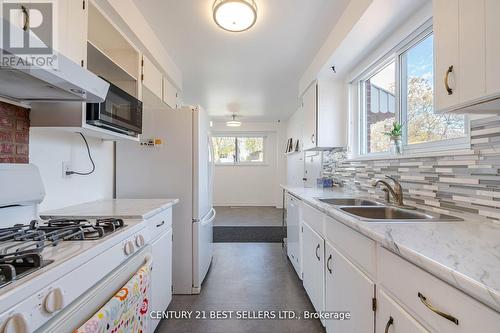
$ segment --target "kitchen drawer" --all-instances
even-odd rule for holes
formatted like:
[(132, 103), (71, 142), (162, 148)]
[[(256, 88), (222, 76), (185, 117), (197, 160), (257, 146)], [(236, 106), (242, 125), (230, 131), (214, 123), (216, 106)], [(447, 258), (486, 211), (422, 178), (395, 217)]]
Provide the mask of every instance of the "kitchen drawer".
[(373, 278), (376, 276), (376, 243), (358, 232), (330, 217), (325, 217), (325, 229), (326, 239), (328, 240), (347, 257), (360, 268)]
[(168, 229), (172, 227), (172, 208), (169, 208), (157, 214), (146, 220), (147, 225), (150, 231), (151, 235), (153, 241), (168, 231)]
[[(379, 246), (378, 266), (379, 283), (406, 307), (409, 312), (413, 314), (420, 323), (432, 332), (447, 333), (463, 333), (478, 332), (485, 333), (494, 332), (498, 333), (500, 325), (500, 314), (482, 304), (441, 280), (410, 263), (393, 253)], [(457, 319), (457, 323), (445, 318), (434, 311), (430, 308), (452, 316)]]
[(324, 237), (324, 217), (325, 217), (324, 213), (320, 212), (320, 211), (304, 203), (302, 207), (302, 220), (306, 223), (316, 232), (322, 237)]
[(301, 200), (293, 195), (289, 193), (287, 193), (285, 199), (285, 206), (286, 206), (290, 203), (292, 203), (296, 205), (300, 205), (301, 204)]
[(375, 332), (397, 333), (427, 333), (430, 332), (422, 326), (402, 308), (388, 295), (384, 291), (379, 288), (377, 294), (377, 308), (376, 327)]

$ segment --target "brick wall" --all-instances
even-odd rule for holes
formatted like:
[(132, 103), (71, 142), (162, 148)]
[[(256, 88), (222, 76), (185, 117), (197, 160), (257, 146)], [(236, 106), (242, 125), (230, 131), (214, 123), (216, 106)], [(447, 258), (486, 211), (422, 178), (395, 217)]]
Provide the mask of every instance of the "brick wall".
[(0, 163), (29, 163), (29, 110), (24, 108), (0, 102)]

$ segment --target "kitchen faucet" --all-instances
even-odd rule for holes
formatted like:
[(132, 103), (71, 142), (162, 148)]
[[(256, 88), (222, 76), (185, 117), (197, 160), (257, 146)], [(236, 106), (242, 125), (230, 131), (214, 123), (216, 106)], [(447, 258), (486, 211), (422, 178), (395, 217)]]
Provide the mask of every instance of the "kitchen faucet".
[(384, 191), (386, 195), (386, 199), (387, 203), (391, 202), (390, 198), (391, 194), (395, 201), (397, 206), (401, 207), (405, 207), (403, 200), (403, 190), (401, 184), (394, 178), (386, 174), (386, 178), (391, 179), (394, 183), (394, 187), (393, 187), (387, 182), (383, 180), (379, 179), (372, 182), (372, 187), (376, 187), (380, 184), (384, 185), (385, 186), (382, 190)]

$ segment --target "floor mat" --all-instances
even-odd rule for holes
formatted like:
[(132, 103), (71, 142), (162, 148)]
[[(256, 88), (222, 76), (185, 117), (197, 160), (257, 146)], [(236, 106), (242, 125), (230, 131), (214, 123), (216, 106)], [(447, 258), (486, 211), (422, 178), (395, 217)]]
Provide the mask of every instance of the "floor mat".
[[(214, 243), (240, 242), (257, 242), (280, 243), (282, 242), (283, 234), (283, 230), (281, 226), (218, 226), (214, 226), (213, 231), (213, 239)], [(284, 233), (286, 236), (286, 228)]]

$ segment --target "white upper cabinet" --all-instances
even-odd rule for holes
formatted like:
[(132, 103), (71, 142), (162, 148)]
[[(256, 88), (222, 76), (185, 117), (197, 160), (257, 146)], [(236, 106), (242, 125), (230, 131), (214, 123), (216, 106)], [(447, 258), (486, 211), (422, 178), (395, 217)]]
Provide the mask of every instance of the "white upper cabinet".
[(161, 71), (154, 65), (152, 61), (145, 56), (143, 56), (142, 63), (142, 76), (141, 76), (143, 87), (149, 89), (150, 92), (160, 100), (162, 100), (163, 96), (163, 76)]
[(496, 0), (486, 0), (485, 6), (486, 24), (486, 36), (485, 40), (486, 48), (486, 86), (487, 94), (489, 95), (500, 91), (500, 60), (499, 62), (500, 54), (500, 21), (498, 16), (500, 12), (500, 1)]
[(165, 77), (163, 77), (163, 101), (166, 105), (172, 109), (176, 109), (178, 106), (178, 91), (176, 87)]
[(458, 112), (463, 113), (474, 112), (481, 113), (500, 113), (500, 66), (497, 60), (500, 55), (500, 42), (498, 37), (500, 33), (500, 23), (496, 14), (500, 9), (500, 3), (496, 0), (433, 0), (434, 15), (435, 61), (435, 108), (437, 112)]
[(319, 80), (309, 86), (302, 96), (303, 118), (303, 150), (327, 150), (332, 148), (345, 147), (347, 144), (347, 110), (345, 106), (345, 100), (346, 92), (344, 85), (341, 81)]
[(58, 37), (56, 47), (60, 53), (83, 67), (86, 66), (87, 27), (88, 17), (88, 0), (60, 0), (56, 2), (58, 11), (57, 18), (58, 29), (56, 30)]

